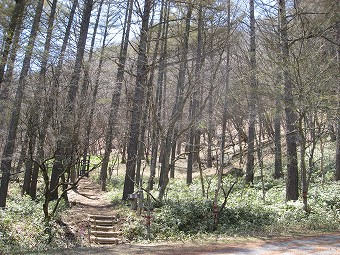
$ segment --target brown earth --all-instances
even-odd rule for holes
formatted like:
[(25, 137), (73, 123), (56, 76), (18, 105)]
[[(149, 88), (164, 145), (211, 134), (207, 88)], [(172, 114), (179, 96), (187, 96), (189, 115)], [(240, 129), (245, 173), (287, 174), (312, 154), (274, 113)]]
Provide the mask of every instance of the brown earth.
[(82, 247), (75, 249), (70, 249), (51, 251), (42, 254), (46, 254), (55, 255), (59, 254), (70, 255), (78, 255), (82, 254), (93, 255), (97, 254), (108, 255), (135, 255), (139, 254), (176, 255), (180, 255), (184, 254), (191, 255), (211, 255), (234, 254), (267, 255), (283, 254), (304, 255), (310, 254), (319, 255), (335, 255), (340, 254), (340, 233), (332, 233), (334, 234), (301, 237), (297, 238), (281, 238), (267, 239), (253, 238), (231, 239), (226, 239), (214, 242), (171, 243), (171, 242), (159, 244), (123, 244), (115, 246)]
[[(71, 190), (68, 192), (68, 196), (71, 207), (63, 214), (61, 218), (63, 225), (67, 226), (69, 232), (79, 241), (82, 246), (96, 246), (94, 243), (90, 244), (89, 239), (88, 231), (90, 226), (89, 223), (89, 215), (105, 215), (114, 216), (116, 215), (116, 211), (108, 196), (106, 192), (102, 191), (100, 185), (89, 178), (84, 178), (80, 180), (77, 190)], [(118, 232), (121, 228), (121, 222), (117, 222), (116, 227)]]
[[(63, 254), (68, 255), (89, 254), (119, 254), (123, 255), (152, 254), (166, 255), (185, 254), (191, 255), (198, 254), (204, 255), (213, 254), (217, 255), (226, 254), (318, 254), (320, 255), (340, 254), (340, 233), (324, 234), (309, 236), (290, 237), (284, 238), (280, 237), (264, 238), (232, 238), (210, 241), (172, 242), (138, 244), (128, 243), (124, 239), (119, 245), (102, 245), (90, 244), (87, 237), (88, 219), (88, 214), (114, 215), (116, 212), (105, 192), (101, 191), (100, 186), (89, 178), (85, 178), (80, 181), (77, 191), (70, 191), (68, 195), (72, 206), (62, 217), (62, 221), (67, 225), (70, 232), (81, 241), (81, 247), (45, 252), (40, 254)], [(117, 229), (122, 228), (123, 222), (118, 222)]]

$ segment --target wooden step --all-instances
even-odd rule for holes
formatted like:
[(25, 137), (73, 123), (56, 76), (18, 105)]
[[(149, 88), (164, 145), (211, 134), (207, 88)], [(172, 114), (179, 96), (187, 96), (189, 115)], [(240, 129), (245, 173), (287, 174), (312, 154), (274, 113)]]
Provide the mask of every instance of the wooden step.
[(101, 220), (112, 221), (116, 219), (116, 217), (115, 216), (107, 215), (89, 215), (90, 220)]
[(95, 225), (91, 225), (91, 230), (96, 231), (113, 231), (114, 229), (114, 227), (112, 226), (107, 226)]
[(91, 237), (91, 241), (96, 243), (99, 244), (118, 244), (120, 240), (119, 238), (109, 237), (111, 238), (107, 237)]
[(111, 220), (95, 220), (91, 219), (90, 221), (91, 225), (102, 226), (113, 226), (115, 222)]
[(118, 220), (115, 216), (109, 215), (93, 215), (89, 214), (90, 229), (89, 233), (90, 237), (90, 242), (93, 242), (99, 244), (118, 244), (120, 240), (120, 239), (116, 237), (119, 236), (121, 232), (115, 232), (114, 230), (114, 226), (118, 221)]
[(96, 237), (117, 237), (120, 233), (121, 232), (109, 231), (91, 231), (91, 235), (95, 236)]

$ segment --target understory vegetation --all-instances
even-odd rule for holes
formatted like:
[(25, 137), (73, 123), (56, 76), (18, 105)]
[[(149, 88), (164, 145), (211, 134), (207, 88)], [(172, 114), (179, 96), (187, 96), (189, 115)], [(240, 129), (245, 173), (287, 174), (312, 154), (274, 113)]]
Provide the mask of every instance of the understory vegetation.
[[(308, 195), (308, 212), (304, 211), (302, 200), (285, 202), (285, 182), (284, 178), (277, 180), (272, 177), (273, 166), (264, 164), (264, 174), (262, 183), (259, 169), (255, 169), (256, 174), (254, 184), (245, 184), (243, 177), (224, 176), (222, 186), (225, 191), (231, 191), (226, 199), (222, 190), (219, 194), (218, 213), (218, 225), (214, 224), (214, 208), (213, 203), (217, 179), (217, 174), (204, 174), (204, 193), (203, 195), (201, 179), (196, 177), (191, 185), (187, 185), (184, 178), (171, 179), (163, 201), (159, 202), (157, 198), (157, 188), (151, 192), (150, 203), (146, 200), (147, 195), (144, 188), (144, 209), (139, 217), (134, 211), (130, 209), (129, 202), (121, 200), (124, 181), (124, 176), (115, 172), (109, 179), (107, 195), (115, 206), (115, 214), (124, 221), (123, 234), (128, 241), (135, 241), (142, 242), (148, 240), (147, 221), (147, 211), (150, 210), (151, 218), (149, 237), (154, 241), (168, 241), (202, 239), (215, 239), (233, 236), (261, 236), (300, 235), (326, 232), (339, 231), (340, 221), (340, 183), (333, 180), (334, 161), (330, 160), (324, 166), (324, 176), (317, 169), (310, 177), (310, 185)], [(63, 201), (59, 206), (58, 212), (47, 226), (43, 221), (44, 215), (42, 209), (43, 197), (39, 197), (33, 202), (29, 196), (22, 196), (18, 182), (13, 184), (7, 208), (0, 211), (0, 251), (11, 252), (44, 250), (54, 248), (80, 246), (80, 242), (60, 220), (60, 215), (68, 208)], [(89, 176), (96, 181), (99, 181), (99, 172), (95, 171)], [(143, 176), (144, 182), (143, 186), (147, 186), (148, 176)], [(53, 207), (55, 202), (51, 202), (50, 206)], [(225, 206), (221, 207), (225, 200)]]
[[(246, 187), (241, 182), (235, 187), (227, 201), (225, 208), (219, 214), (218, 226), (214, 230), (213, 190), (210, 191), (209, 198), (203, 197), (200, 188), (200, 183), (197, 178), (189, 188), (183, 180), (174, 180), (170, 185), (167, 198), (161, 206), (154, 201), (152, 208), (151, 231), (151, 238), (158, 240), (177, 240), (194, 239), (202, 237), (207, 238), (215, 238), (231, 236), (257, 236), (303, 234), (308, 234), (318, 232), (326, 232), (339, 230), (340, 218), (340, 199), (338, 195), (340, 191), (340, 184), (330, 181), (324, 184), (314, 183), (309, 191), (309, 213), (304, 212), (302, 201), (285, 202), (285, 185), (283, 180), (278, 182), (266, 191), (264, 203), (262, 196), (262, 189), (255, 187)], [(126, 237), (132, 240), (143, 240), (147, 238), (146, 220), (143, 216), (136, 217), (131, 214), (131, 219), (127, 222), (125, 230)]]
[[(91, 232), (89, 203), (83, 203), (86, 210), (80, 211), (78, 205), (91, 198), (93, 213), (105, 203), (105, 209), (118, 217), (118, 237), (131, 242), (206, 239), (233, 236), (277, 236), (340, 231), (340, 0), (258, 1), (215, 0), (211, 1), (137, 0), (108, 1), (82, 0), (67, 1), (53, 0), (1, 0), (0, 5), (0, 198), (0, 254), (15, 253), (85, 245), (91, 242), (91, 235), (85, 240), (85, 227)], [(143, 203), (136, 212), (130, 208), (130, 196), (136, 192), (143, 193)], [(71, 196), (81, 190), (89, 173), (86, 189), (92, 195), (78, 200)], [(112, 204), (103, 198), (105, 191)], [(77, 214), (69, 214), (73, 205)]]
[[(301, 196), (299, 200), (285, 202), (286, 188), (284, 178), (277, 180), (272, 177), (273, 165), (264, 165), (264, 174), (262, 183), (259, 169), (255, 169), (256, 175), (254, 184), (245, 184), (244, 178), (228, 176), (223, 177), (223, 191), (232, 190), (226, 199), (222, 191), (219, 192), (218, 225), (214, 226), (214, 208), (213, 203), (215, 191), (217, 184), (217, 175), (207, 175), (203, 177), (205, 190), (203, 195), (200, 177), (194, 178), (193, 183), (188, 186), (184, 179), (171, 179), (164, 199), (161, 204), (157, 199), (157, 190), (151, 192), (151, 203), (144, 202), (144, 213), (138, 217), (126, 207), (126, 203), (121, 203), (122, 189), (124, 181), (122, 176), (112, 176), (109, 187), (109, 195), (113, 203), (118, 205), (123, 214), (129, 215), (124, 229), (126, 237), (130, 240), (141, 241), (147, 239), (147, 210), (151, 210), (151, 217), (150, 238), (154, 240), (179, 240), (203, 238), (215, 238), (231, 236), (261, 236), (303, 234), (308, 234), (324, 232), (339, 231), (340, 219), (340, 183), (333, 180), (334, 161), (330, 160), (325, 164), (324, 174), (317, 170), (310, 174), (310, 180), (308, 195), (308, 211), (305, 211)], [(146, 193), (144, 189), (144, 198), (146, 198)], [(147, 180), (144, 180), (145, 184), (147, 187)], [(225, 200), (225, 206), (221, 207)]]
[[(19, 185), (12, 185), (11, 195), (8, 200), (7, 208), (0, 210), (0, 254), (17, 253), (22, 254), (22, 252), (33, 251), (39, 251), (53, 248), (69, 246), (76, 244), (73, 236), (67, 235), (70, 233), (66, 230), (66, 226), (61, 226), (59, 219), (60, 214), (67, 209), (66, 204), (63, 202), (59, 205), (57, 213), (49, 223), (44, 222), (43, 203), (43, 197), (39, 197), (35, 202), (27, 195), (22, 196), (21, 194)], [(55, 202), (51, 202), (50, 206), (53, 207)]]

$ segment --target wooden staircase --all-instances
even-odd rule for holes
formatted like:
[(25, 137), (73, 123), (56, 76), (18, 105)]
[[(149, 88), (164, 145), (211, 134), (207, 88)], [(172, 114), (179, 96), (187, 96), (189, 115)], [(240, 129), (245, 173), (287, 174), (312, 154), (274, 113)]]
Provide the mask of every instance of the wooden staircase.
[(122, 240), (117, 237), (122, 233), (115, 231), (114, 227), (117, 221), (117, 220), (114, 216), (94, 215), (89, 215), (90, 228), (89, 229), (89, 240), (90, 244), (93, 242), (97, 244), (117, 244)]

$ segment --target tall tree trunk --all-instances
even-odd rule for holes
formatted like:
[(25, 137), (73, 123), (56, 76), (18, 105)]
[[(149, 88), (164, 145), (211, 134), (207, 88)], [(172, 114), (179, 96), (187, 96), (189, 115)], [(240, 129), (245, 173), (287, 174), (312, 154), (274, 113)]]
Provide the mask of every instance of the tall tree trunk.
[(17, 57), (17, 52), (19, 48), (20, 35), (21, 35), (23, 28), (24, 13), (18, 17), (17, 24), (15, 29), (13, 38), (11, 44), (11, 50), (9, 55), (9, 59), (7, 59), (6, 64), (6, 72), (4, 73), (4, 77), (2, 82), (0, 84), (1, 89), (0, 96), (0, 129), (6, 130), (5, 129), (5, 122), (4, 118), (7, 114), (3, 112), (6, 110), (6, 103), (7, 103), (9, 99), (10, 89), (11, 88), (14, 71), (14, 64)]
[(33, 163), (33, 159), (35, 155), (36, 139), (38, 132), (38, 121), (41, 109), (41, 103), (37, 103), (42, 101), (41, 95), (46, 84), (46, 77), (47, 65), (50, 52), (50, 47), (51, 43), (53, 26), (56, 12), (57, 0), (53, 0), (49, 17), (45, 43), (44, 48), (43, 57), (39, 74), (39, 81), (34, 96), (33, 103), (29, 109), (28, 125), (27, 129), (28, 137), (29, 137), (28, 156), (29, 156), (26, 161), (26, 168), (23, 186), (23, 194), (29, 194), (30, 192), (32, 179), (35, 182), (37, 178), (37, 172), (32, 172)]
[[(340, 46), (340, 20), (338, 20), (336, 24), (337, 40), (337, 58), (338, 72), (337, 76), (338, 88), (338, 102), (337, 119), (337, 123), (336, 148), (336, 163), (335, 180), (339, 181), (340, 179), (340, 95)], [(340, 6), (340, 1), (338, 0), (336, 5)]]
[(169, 165), (170, 171), (170, 178), (175, 178), (175, 173), (176, 155), (177, 142), (178, 134), (178, 129), (176, 128), (174, 132), (174, 133), (171, 146), (170, 167)]
[[(257, 145), (257, 155), (259, 162), (260, 173), (262, 188), (262, 198), (264, 204), (265, 202), (265, 189), (264, 174), (263, 170), (264, 166), (263, 161), (263, 157), (262, 138), (264, 128), (263, 127), (264, 116), (264, 111), (261, 110), (260, 109), (258, 114), (259, 116), (259, 132), (257, 141), (256, 139)], [(262, 107), (262, 104), (261, 105)]]
[(254, 145), (256, 134), (255, 123), (256, 125), (256, 102), (258, 90), (257, 92), (256, 68), (256, 57), (255, 24), (255, 19), (254, 0), (249, 0), (250, 8), (250, 83), (249, 106), (248, 104), (249, 112), (249, 116), (248, 139), (248, 143), (246, 175), (245, 178), (246, 183), (253, 183), (254, 179), (254, 155), (255, 151), (254, 149)]
[(213, 135), (214, 131), (212, 119), (213, 117), (213, 100), (212, 96), (213, 88), (213, 82), (210, 82), (209, 94), (208, 109), (209, 120), (208, 125), (208, 130), (207, 134), (208, 138), (207, 157), (207, 167), (210, 168), (212, 167), (212, 163), (213, 159), (212, 153)]
[(135, 175), (137, 155), (138, 142), (140, 137), (140, 124), (141, 120), (142, 112), (141, 112), (145, 95), (145, 90), (147, 79), (147, 58), (146, 54), (148, 39), (149, 23), (149, 19), (153, 0), (146, 0), (144, 3), (144, 8), (142, 16), (142, 25), (140, 33), (140, 38), (138, 51), (137, 68), (137, 73), (135, 89), (133, 100), (130, 128), (129, 138), (127, 148), (128, 157), (127, 159), (126, 170), (123, 195), (122, 199), (125, 200), (128, 198), (128, 194), (133, 193), (134, 189)]
[(195, 74), (195, 82), (194, 91), (192, 95), (192, 108), (190, 112), (191, 116), (190, 115), (190, 120), (191, 124), (189, 136), (189, 151), (187, 165), (187, 176), (186, 180), (187, 184), (192, 184), (192, 178), (194, 159), (195, 159), (194, 155), (198, 155), (199, 147), (197, 144), (198, 142), (199, 144), (197, 118), (198, 118), (197, 114), (199, 106), (199, 100), (198, 98), (201, 87), (201, 72), (203, 60), (202, 53), (203, 49), (203, 39), (202, 35), (203, 31), (203, 8), (200, 3), (198, 13), (198, 22), (197, 26), (198, 26), (196, 59)]
[[(127, 5), (125, 16), (122, 39), (120, 47), (119, 60), (116, 81), (115, 87), (112, 96), (109, 116), (108, 121), (108, 126), (105, 138), (105, 149), (102, 163), (101, 168), (101, 176), (103, 177), (107, 176), (107, 170), (111, 152), (112, 150), (112, 142), (115, 129), (115, 124), (117, 121), (117, 117), (119, 109), (122, 86), (124, 78), (125, 66), (129, 42), (129, 38), (133, 8), (133, 0), (128, 0)], [(106, 180), (104, 177), (101, 181), (102, 185), (102, 189), (106, 189)], [(125, 157), (125, 153), (123, 153), (122, 159), (126, 158)], [(125, 150), (125, 144), (124, 147)]]
[(81, 91), (80, 95), (82, 99), (80, 106), (79, 112), (80, 118), (85, 115), (84, 114), (85, 102), (86, 102), (88, 89), (90, 81), (90, 67), (92, 63), (93, 54), (97, 35), (97, 31), (100, 19), (102, 7), (104, 0), (99, 1), (99, 5), (96, 19), (94, 24), (91, 42), (88, 59), (86, 63), (84, 65), (84, 75), (81, 87)]
[[(110, 8), (108, 8), (103, 39), (99, 62), (96, 74), (94, 88), (90, 105), (90, 110), (89, 117), (86, 128), (85, 133), (85, 138), (83, 155), (83, 159), (84, 163), (87, 160), (88, 156), (88, 151), (90, 143), (90, 135), (93, 122), (94, 113), (96, 100), (98, 92), (98, 90), (100, 82), (100, 76), (101, 76), (104, 57), (104, 53), (106, 45), (106, 39), (108, 34), (109, 18), (109, 14)], [(106, 186), (105, 184), (104, 187), (102, 185), (102, 190), (106, 190)], [(106, 184), (106, 182), (102, 182), (104, 183)]]
[[(213, 96), (213, 92), (215, 88), (216, 80), (219, 68), (222, 62), (224, 54), (223, 55), (224, 50), (223, 48), (223, 51), (219, 54), (218, 58), (218, 62), (214, 70), (212, 70), (211, 79), (210, 77), (209, 84), (210, 82), (208, 101), (208, 112), (209, 116), (208, 129), (208, 145), (207, 154), (208, 152), (207, 161), (207, 167), (212, 167), (212, 163), (215, 156), (212, 155), (212, 152), (213, 138), (215, 134), (215, 130), (214, 123), (215, 121), (213, 117), (214, 117), (213, 110), (213, 100), (214, 100)], [(212, 62), (215, 56), (211, 54), (211, 60)]]
[[(176, 124), (181, 118), (184, 105), (187, 99), (184, 95), (185, 75), (187, 68), (187, 61), (189, 45), (190, 26), (191, 22), (192, 10), (192, 6), (190, 3), (187, 8), (187, 14), (185, 20), (185, 31), (183, 39), (183, 45), (182, 52), (180, 58), (181, 59), (179, 71), (177, 87), (176, 94), (176, 101), (173, 107), (172, 113), (166, 136), (161, 163), (162, 161), (159, 184), (160, 184), (159, 201), (163, 199), (167, 185), (169, 181), (170, 159), (171, 150), (176, 142), (178, 130), (177, 129)], [(171, 162), (172, 164), (175, 162)]]
[[(88, 60), (84, 64), (84, 74), (81, 87), (80, 88), (80, 96), (81, 100), (79, 106), (77, 110), (77, 117), (74, 130), (79, 130), (78, 134), (75, 134), (77, 138), (75, 139), (78, 140), (79, 139), (79, 135), (82, 130), (81, 128), (81, 124), (85, 117), (88, 119), (88, 115), (86, 115), (86, 106), (90, 106), (87, 104), (90, 100), (88, 90), (91, 78), (90, 77), (90, 66), (92, 61), (97, 33), (103, 2), (103, 0), (100, 0), (98, 10), (94, 25), (91, 42), (89, 52)], [(87, 153), (85, 154), (83, 153), (82, 157), (83, 159), (81, 164), (80, 164), (82, 168), (81, 171), (85, 172), (89, 162), (88, 161)], [(69, 171), (71, 171), (70, 176), (70, 180), (73, 184), (76, 179), (76, 168), (74, 164)], [(83, 151), (85, 150), (84, 148), (87, 142), (84, 139), (83, 144), (84, 144)], [(90, 122), (86, 121), (87, 125)], [(92, 107), (87, 107), (90, 108)]]
[(307, 193), (308, 189), (307, 184), (307, 178), (306, 159), (306, 135), (304, 130), (305, 112), (302, 111), (298, 122), (299, 133), (300, 143), (300, 166), (301, 170), (302, 190), (302, 195), (304, 207), (304, 210), (307, 211), (307, 205), (308, 207), (307, 200)]
[(22, 167), (25, 162), (25, 160), (27, 156), (28, 143), (29, 141), (28, 135), (26, 132), (24, 139), (21, 138), (20, 141), (21, 148), (20, 150), (20, 154), (17, 165), (15, 171), (17, 173), (21, 172)]
[(280, 33), (281, 45), (281, 51), (283, 68), (284, 88), (285, 116), (286, 114), (286, 133), (287, 155), (287, 171), (286, 194), (286, 200), (297, 200), (299, 195), (298, 188), (299, 179), (298, 176), (297, 144), (297, 131), (296, 124), (297, 118), (294, 108), (293, 86), (289, 68), (289, 54), (288, 33), (286, 13), (286, 7), (285, 0), (278, 0), (279, 2)]
[(231, 4), (230, 0), (228, 0), (227, 5), (227, 27), (228, 25), (226, 37), (227, 42), (226, 57), (226, 79), (223, 94), (223, 102), (222, 125), (222, 129), (220, 149), (220, 164), (218, 170), (218, 182), (215, 190), (213, 206), (214, 220), (214, 228), (216, 229), (218, 223), (219, 217), (218, 198), (222, 183), (222, 179), (223, 169), (225, 161), (225, 156), (224, 151), (226, 136), (226, 130), (228, 115), (228, 99), (230, 71), (230, 53), (231, 48), (230, 44), (231, 18), (230, 16), (231, 12)]
[[(49, 96), (44, 104), (42, 115), (42, 121), (38, 137), (37, 154), (37, 158), (40, 162), (44, 161), (44, 147), (48, 126), (52, 117), (54, 111), (53, 110), (56, 101), (57, 93), (59, 86), (59, 80), (61, 73), (64, 58), (66, 49), (69, 39), (74, 16), (75, 14), (76, 8), (78, 4), (78, 0), (74, 0), (70, 12), (68, 22), (63, 40), (63, 41), (59, 55), (59, 57), (52, 83), (51, 91)], [(34, 164), (33, 168), (31, 184), (30, 192), (30, 196), (34, 199), (36, 198), (37, 180), (39, 169), (39, 164)]]
[(37, 5), (33, 23), (28, 43), (28, 46), (27, 46), (19, 79), (19, 83), (14, 100), (14, 104), (11, 116), (8, 134), (1, 162), (1, 167), (2, 175), (0, 191), (0, 207), (5, 207), (10, 176), (10, 172), (11, 168), (13, 152), (14, 152), (15, 143), (20, 115), (21, 107), (25, 89), (26, 82), (26, 78), (30, 67), (30, 63), (37, 34), (39, 28), (39, 24), (43, 8), (43, 0), (39, 0)]
[[(187, 15), (185, 20), (186, 24), (185, 28), (185, 32), (183, 40), (183, 46), (180, 67), (179, 71), (177, 88), (176, 95), (176, 102), (173, 111), (178, 111), (177, 117), (172, 119), (175, 121), (173, 135), (172, 133), (171, 149), (169, 148), (171, 150), (170, 165), (170, 178), (175, 178), (176, 151), (180, 155), (181, 146), (180, 135), (180, 131), (182, 124), (181, 122), (183, 110), (184, 105), (186, 101), (184, 98), (184, 93), (186, 78), (185, 72), (186, 74), (188, 64), (189, 40), (192, 13), (193, 5), (189, 4)], [(163, 165), (162, 163), (161, 174), (164, 173), (163, 169)], [(161, 182), (163, 178), (160, 178)], [(187, 91), (190, 93), (190, 90)]]
[[(84, 74), (82, 82), (80, 89), (80, 96), (81, 100), (77, 110), (77, 118), (75, 121), (75, 126), (74, 130), (79, 130), (75, 135), (76, 136), (75, 140), (78, 141), (79, 139), (79, 135), (82, 131), (81, 126), (82, 121), (86, 118), (88, 119), (88, 115), (86, 115), (86, 105), (87, 107), (90, 100), (88, 90), (91, 78), (90, 77), (90, 66), (92, 61), (97, 33), (103, 2), (105, 0), (100, 0), (98, 10), (93, 29), (92, 37), (89, 52), (88, 60), (84, 64)], [(88, 157), (83, 152), (82, 159), (83, 157), (81, 165), (82, 169), (79, 171), (85, 172), (88, 165)], [(73, 184), (76, 180), (76, 167), (74, 163), (70, 170), (70, 180)], [(87, 141), (83, 141), (84, 145)], [(87, 120), (86, 123), (90, 123)]]
[(275, 162), (274, 179), (278, 179), (282, 177), (282, 158), (281, 137), (281, 113), (282, 109), (281, 104), (281, 75), (276, 85), (275, 106), (274, 127), (274, 136), (275, 156)]
[(59, 179), (64, 176), (64, 172), (70, 167), (73, 159), (74, 147), (76, 142), (74, 140), (76, 136), (77, 130), (74, 130), (75, 126), (74, 112), (75, 108), (75, 101), (78, 91), (79, 84), (84, 56), (86, 42), (93, 4), (93, 0), (87, 0), (84, 7), (80, 30), (79, 38), (77, 44), (77, 50), (75, 62), (68, 92), (65, 112), (63, 114), (60, 132), (58, 139), (58, 143), (50, 181), (50, 190), (51, 194), (50, 199), (54, 200), (58, 199), (58, 191)]
[[(148, 116), (150, 116), (150, 107), (151, 97), (153, 89), (153, 85), (155, 73), (155, 66), (159, 52), (159, 48), (160, 40), (162, 33), (164, 14), (164, 0), (161, 0), (161, 11), (159, 16), (159, 20), (157, 32), (155, 40), (155, 44), (153, 54), (151, 66), (149, 72), (149, 79), (147, 83), (147, 91), (146, 98), (144, 106), (142, 121), (141, 126), (140, 141), (138, 147), (138, 153), (136, 171), (136, 182), (138, 186), (140, 183), (140, 176), (142, 159), (145, 158), (144, 153), (145, 143), (145, 133), (147, 124)], [(153, 180), (149, 180), (149, 185), (152, 181), (153, 184)], [(152, 38), (152, 31), (149, 36)], [(151, 172), (151, 179), (153, 175)], [(148, 187), (151, 188), (150, 184)], [(150, 45), (147, 47), (150, 48)], [(158, 142), (157, 144), (156, 146), (158, 146)], [(152, 24), (149, 25), (152, 26)], [(156, 126), (153, 127), (156, 128)]]
[(160, 130), (159, 126), (161, 125), (161, 118), (163, 103), (163, 90), (166, 68), (165, 70), (166, 62), (167, 48), (168, 22), (169, 13), (168, 2), (167, 0), (163, 0), (161, 7), (161, 17), (160, 21), (162, 21), (161, 26), (162, 31), (161, 40), (161, 45), (159, 61), (157, 82), (156, 95), (155, 105), (154, 109), (155, 111), (153, 120), (154, 118), (152, 129), (152, 139), (151, 137), (152, 145), (151, 156), (150, 169), (149, 190), (153, 189), (154, 180), (156, 173), (156, 167), (158, 152), (158, 148), (161, 143), (160, 138)]
[(0, 57), (0, 89), (2, 84), (4, 80), (5, 66), (6, 66), (10, 50), (15, 32), (21, 25), (22, 19), (26, 5), (27, 0), (16, 0), (15, 7), (14, 7), (8, 29), (5, 35), (4, 41), (4, 45), (3, 50)]
[[(336, 149), (336, 167), (335, 176), (335, 180), (338, 181), (340, 180), (340, 121), (338, 118), (337, 123), (337, 132)], [(340, 107), (340, 103), (338, 105), (339, 109)], [(338, 116), (340, 116), (340, 113), (338, 113)], [(340, 94), (340, 91), (339, 92)]]

